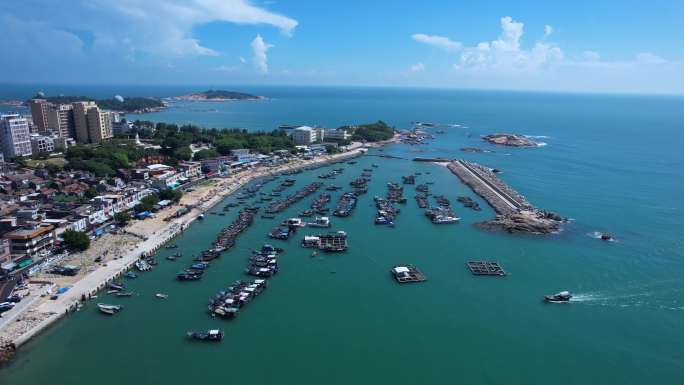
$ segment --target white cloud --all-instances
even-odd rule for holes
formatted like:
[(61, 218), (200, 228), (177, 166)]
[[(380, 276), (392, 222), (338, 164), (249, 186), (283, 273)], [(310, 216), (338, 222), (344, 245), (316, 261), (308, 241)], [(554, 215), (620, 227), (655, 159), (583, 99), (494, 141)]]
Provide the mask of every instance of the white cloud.
[(244, 64), (245, 62), (246, 64), (246, 59), (242, 56), (240, 56), (239, 59), (240, 63)]
[(447, 51), (454, 51), (460, 49), (463, 45), (459, 42), (453, 41), (446, 37), (435, 35), (428, 35), (420, 33), (412, 34), (412, 38), (416, 41), (437, 47)]
[(268, 66), (267, 51), (274, 46), (265, 42), (261, 36), (258, 33), (252, 42), (251, 45), (253, 52), (253, 57), (254, 63), (261, 73), (268, 73)]
[[(498, 39), (491, 42), (481, 42), (477, 46), (464, 48), (460, 56), (459, 62), (453, 66), (460, 71), (469, 69), (482, 70), (487, 69), (501, 71), (534, 71), (551, 64), (563, 60), (564, 55), (561, 49), (556, 45), (543, 40), (536, 43), (531, 50), (525, 50), (521, 48), (521, 42), (524, 32), (524, 24), (513, 20), (510, 16), (500, 18), (500, 23), (502, 31)], [(544, 38), (552, 34), (552, 27), (546, 25)]]
[(416, 73), (417, 72), (421, 72), (425, 70), (425, 65), (421, 62), (419, 62), (410, 66), (410, 72)]
[[(142, 53), (168, 57), (195, 56), (215, 56), (220, 55), (216, 50), (206, 46), (193, 35), (193, 31), (199, 26), (218, 22), (249, 25), (268, 25), (276, 28), (286, 35), (291, 35), (299, 23), (291, 18), (268, 10), (261, 5), (256, 5), (250, 0), (91, 0), (71, 3), (66, 7), (59, 2), (44, 2), (39, 6), (30, 2), (21, 2), (9, 7), (0, 6), (0, 12), (5, 8), (7, 14), (13, 14), (19, 19), (43, 23), (50, 31), (39, 38), (48, 41), (64, 31), (86, 31), (93, 36), (92, 51), (100, 55), (134, 56)], [(5, 30), (0, 24), (0, 33)]]
[(637, 53), (636, 58), (639, 63), (646, 64), (663, 64), (667, 62), (667, 60), (663, 59), (663, 58), (654, 54), (647, 52)]

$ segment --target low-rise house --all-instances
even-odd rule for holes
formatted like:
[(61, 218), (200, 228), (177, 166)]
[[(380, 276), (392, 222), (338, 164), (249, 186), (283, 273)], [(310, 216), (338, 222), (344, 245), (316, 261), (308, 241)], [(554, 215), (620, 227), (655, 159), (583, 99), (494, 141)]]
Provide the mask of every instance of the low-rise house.
[(192, 179), (200, 177), (202, 174), (202, 162), (194, 162), (184, 161), (179, 163), (178, 168), (179, 172), (183, 174), (185, 178)]
[(35, 260), (48, 255), (53, 250), (55, 237), (54, 226), (48, 224), (43, 226), (26, 226), (8, 233), (4, 236), (9, 242), (10, 251), (13, 261), (25, 257), (29, 257)]
[(201, 167), (206, 173), (211, 174), (216, 174), (221, 175), (229, 172), (231, 163), (234, 159), (232, 157), (224, 156), (217, 157), (208, 159), (203, 159), (201, 162)]

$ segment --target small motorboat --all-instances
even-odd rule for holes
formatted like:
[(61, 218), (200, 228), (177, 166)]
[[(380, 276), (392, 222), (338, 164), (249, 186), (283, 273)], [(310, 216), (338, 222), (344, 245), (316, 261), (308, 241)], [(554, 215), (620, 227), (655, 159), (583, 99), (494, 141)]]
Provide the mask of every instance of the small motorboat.
[(108, 284), (109, 289), (112, 290), (116, 291), (120, 291), (124, 289), (124, 285), (121, 283), (116, 282), (112, 282)]
[(156, 297), (160, 299), (164, 299), (168, 298), (168, 294), (162, 293), (156, 293), (155, 296)]
[(134, 292), (118, 292), (114, 294), (118, 297), (129, 297), (134, 295)]
[(217, 342), (221, 341), (224, 337), (224, 332), (220, 330), (216, 329), (212, 329), (205, 332), (187, 332), (187, 337), (194, 340), (205, 341)]
[(133, 279), (137, 278), (137, 276), (134, 272), (130, 271), (129, 271), (124, 274), (124, 275), (126, 278)]
[(166, 249), (173, 249), (178, 248), (178, 245), (174, 245), (176, 244), (172, 245), (166, 246)]
[(111, 305), (102, 303), (98, 303), (97, 305), (99, 310), (103, 313), (109, 315), (113, 315), (117, 313), (121, 310), (122, 310), (123, 306), (119, 305)]
[(562, 291), (558, 293), (553, 295), (548, 295), (544, 296), (544, 300), (545, 302), (556, 303), (565, 303), (569, 302), (572, 297), (572, 296), (569, 291)]
[(608, 241), (613, 240), (613, 236), (610, 234), (607, 233), (603, 233), (600, 235), (600, 239), (606, 241)]
[(199, 220), (204, 220), (205, 217), (204, 214), (199, 214), (197, 218)]

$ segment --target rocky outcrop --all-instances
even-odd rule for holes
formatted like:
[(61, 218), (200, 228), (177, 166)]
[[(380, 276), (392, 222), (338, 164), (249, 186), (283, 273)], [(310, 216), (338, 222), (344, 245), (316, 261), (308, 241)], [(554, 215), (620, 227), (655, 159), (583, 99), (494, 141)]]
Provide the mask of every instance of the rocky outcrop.
[(502, 215), (497, 215), (494, 219), (487, 221), (478, 223), (477, 227), (488, 230), (500, 230), (512, 233), (549, 234), (560, 232), (561, 225), (564, 221), (561, 217), (554, 213), (548, 213), (541, 211), (521, 211), (521, 212)]
[(505, 133), (496, 133), (484, 136), (483, 139), (488, 142), (493, 144), (506, 146), (517, 147), (536, 147), (539, 145), (525, 136)]

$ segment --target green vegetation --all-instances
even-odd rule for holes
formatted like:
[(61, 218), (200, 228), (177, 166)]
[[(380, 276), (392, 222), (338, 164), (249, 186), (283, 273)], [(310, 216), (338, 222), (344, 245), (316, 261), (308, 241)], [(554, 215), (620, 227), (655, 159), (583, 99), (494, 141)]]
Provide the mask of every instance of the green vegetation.
[(76, 231), (72, 230), (66, 230), (62, 235), (63, 240), (65, 245), (69, 250), (76, 251), (84, 251), (88, 249), (90, 245), (90, 240), (88, 236), (85, 232)]
[(245, 93), (231, 91), (219, 90), (208, 90), (206, 91), (193, 94), (191, 96), (199, 96), (208, 99), (235, 99), (239, 100), (254, 99), (260, 98), (257, 96)]
[(52, 96), (43, 98), (51, 103), (60, 104), (66, 104), (81, 101), (94, 101), (99, 107), (103, 109), (130, 112), (138, 111), (150, 108), (159, 108), (164, 106), (164, 104), (161, 100), (154, 98), (136, 97), (124, 98), (122, 102), (114, 98), (108, 99), (95, 99), (90, 97), (80, 96)]
[(159, 198), (155, 194), (151, 194), (141, 199), (140, 203), (138, 204), (134, 207), (134, 211), (137, 212), (151, 211), (155, 205), (159, 202)]
[(195, 161), (199, 161), (204, 159), (213, 158), (219, 155), (217, 151), (213, 149), (204, 149), (195, 153), (193, 158)]
[(383, 121), (379, 121), (371, 124), (366, 124), (358, 126), (354, 131), (352, 136), (352, 140), (356, 141), (360, 141), (375, 142), (380, 141), (387, 140), (392, 138), (394, 134), (394, 130), (390, 127)]
[(161, 200), (169, 200), (175, 202), (179, 202), (182, 196), (182, 192), (177, 190), (167, 189), (159, 192), (158, 197)]
[(119, 212), (115, 214), (113, 218), (115, 222), (121, 226), (125, 226), (132, 218), (128, 212)]
[(68, 161), (67, 168), (72, 169), (92, 171), (97, 177), (103, 177), (114, 176), (119, 168), (127, 169), (132, 167), (134, 162), (151, 152), (136, 147), (134, 143), (127, 141), (119, 142), (113, 141), (104, 143), (100, 145), (79, 145), (71, 147), (67, 150), (66, 157)]

